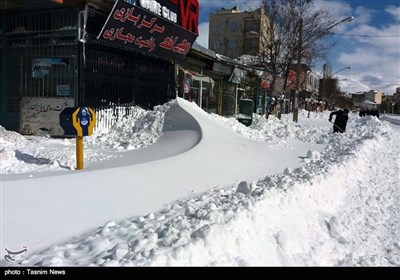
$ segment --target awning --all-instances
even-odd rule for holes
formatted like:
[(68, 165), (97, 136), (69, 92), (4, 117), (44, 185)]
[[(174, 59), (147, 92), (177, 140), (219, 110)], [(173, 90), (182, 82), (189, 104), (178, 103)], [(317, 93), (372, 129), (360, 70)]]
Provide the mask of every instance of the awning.
[(236, 61), (237, 60), (218, 54), (216, 54), (217, 60), (225, 63), (229, 65), (236, 66), (244, 70), (248, 70), (248, 71), (252, 70), (256, 70), (268, 72), (268, 69), (262, 66), (258, 66), (250, 65)]
[(237, 84), (240, 84), (246, 75), (246, 71), (241, 69), (237, 67), (235, 67), (229, 79), (229, 82)]
[(196, 80), (208, 83), (210, 83), (212, 88), (214, 87), (215, 82), (211, 77), (198, 73), (188, 70), (186, 70), (182, 68), (179, 68), (186, 74), (187, 74), (191, 75), (193, 80)]
[[(207, 83), (210, 83), (211, 85), (209, 89), (209, 93), (207, 93), (211, 96), (213, 96), (213, 90), (215, 83), (215, 81), (210, 77), (199, 73), (184, 69), (180, 67), (179, 68), (183, 73), (184, 71), (185, 76), (189, 76), (191, 80), (195, 80)], [(188, 84), (187, 87), (187, 91), (190, 91), (191, 84), (191, 82), (188, 83), (190, 83), (190, 87)]]

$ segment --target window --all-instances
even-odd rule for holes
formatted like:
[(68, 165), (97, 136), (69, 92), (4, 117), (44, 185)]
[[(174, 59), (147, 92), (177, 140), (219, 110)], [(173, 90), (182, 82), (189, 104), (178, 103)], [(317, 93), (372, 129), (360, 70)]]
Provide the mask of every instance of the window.
[(220, 25), (219, 24), (215, 24), (213, 30), (215, 32), (219, 32), (220, 30)]
[(249, 38), (251, 39), (246, 39), (244, 43), (244, 44), (246, 47), (247, 48), (256, 48), (258, 45), (258, 40), (254, 38)]
[(259, 49), (259, 45), (258, 44), (259, 42), (257, 38), (252, 38), (248, 39), (245, 39), (243, 43), (243, 48), (244, 53), (249, 54), (256, 54)]
[(220, 45), (218, 41), (213, 43), (213, 48), (214, 50), (219, 49), (219, 45)]
[(233, 41), (230, 41), (228, 45), (230, 49), (233, 49), (237, 47), (237, 41), (231, 40)]
[(255, 20), (245, 20), (245, 26), (244, 24), (245, 32), (256, 31), (257, 31), (258, 27), (257, 21)]
[(233, 32), (234, 31), (238, 30), (238, 26), (237, 22), (230, 22), (230, 28)]

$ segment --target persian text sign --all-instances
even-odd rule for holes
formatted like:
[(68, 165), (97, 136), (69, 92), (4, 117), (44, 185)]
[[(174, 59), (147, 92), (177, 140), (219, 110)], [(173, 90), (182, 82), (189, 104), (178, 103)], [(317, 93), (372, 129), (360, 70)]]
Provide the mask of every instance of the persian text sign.
[(53, 64), (54, 65), (63, 65), (68, 66), (69, 64), (69, 59), (67, 58), (33, 58), (32, 61), (32, 78), (34, 79), (38, 79), (42, 78), (50, 73)]
[(182, 61), (191, 48), (193, 43), (196, 39), (197, 35), (177, 25), (163, 19), (141, 8), (120, 0), (114, 6), (102, 30), (97, 38), (117, 43), (124, 46), (156, 55), (168, 60), (177, 61)]

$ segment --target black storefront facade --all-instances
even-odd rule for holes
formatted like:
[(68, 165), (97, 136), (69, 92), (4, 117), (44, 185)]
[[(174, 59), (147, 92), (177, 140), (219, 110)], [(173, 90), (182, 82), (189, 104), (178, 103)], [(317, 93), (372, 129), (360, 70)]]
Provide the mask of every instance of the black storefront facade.
[[(109, 0), (83, 1), (63, 1), (61, 5), (45, 0), (44, 1), (20, 1), (21, 5), (1, 6), (0, 39), (1, 52), (0, 59), (0, 125), (9, 130), (14, 130), (24, 134), (43, 134), (58, 135), (62, 134), (58, 122), (58, 115), (65, 107), (82, 106), (89, 106), (97, 110), (122, 106), (130, 107), (134, 105), (149, 109), (156, 105), (162, 104), (176, 97), (176, 66), (174, 61), (150, 52), (143, 35), (134, 47), (135, 41), (124, 42), (127, 32), (115, 32), (114, 41), (97, 37), (107, 30), (102, 29), (105, 23), (111, 16), (110, 11), (115, 7), (114, 2)], [(181, 56), (187, 50), (177, 47), (183, 45), (174, 44)], [(162, 21), (158, 18), (158, 29), (152, 28), (161, 34)], [(143, 28), (150, 22), (149, 14), (146, 20), (142, 18)], [(167, 50), (173, 47), (168, 41), (164, 45)], [(137, 7), (135, 12), (144, 12)], [(135, 16), (131, 11), (128, 16)]]

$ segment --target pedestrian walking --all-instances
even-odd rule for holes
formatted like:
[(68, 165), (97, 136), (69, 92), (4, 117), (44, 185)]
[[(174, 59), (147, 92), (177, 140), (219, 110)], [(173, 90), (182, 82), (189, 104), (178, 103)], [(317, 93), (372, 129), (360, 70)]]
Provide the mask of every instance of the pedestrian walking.
[(340, 110), (336, 111), (330, 113), (329, 120), (331, 123), (332, 121), (332, 117), (336, 115), (334, 123), (333, 130), (334, 133), (338, 132), (342, 133), (346, 131), (346, 129), (348, 118), (349, 109), (345, 109), (344, 110)]

